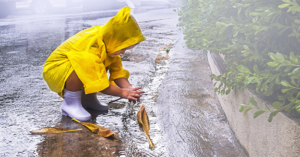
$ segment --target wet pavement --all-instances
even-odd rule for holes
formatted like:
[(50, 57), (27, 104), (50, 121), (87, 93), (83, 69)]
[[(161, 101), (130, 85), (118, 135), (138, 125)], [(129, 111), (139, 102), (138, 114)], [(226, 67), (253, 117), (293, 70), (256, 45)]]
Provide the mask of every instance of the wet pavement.
[(206, 54), (201, 51), (194, 51), (183, 47), (183, 36), (181, 36), (179, 41), (170, 52), (170, 67), (159, 89), (157, 102), (154, 110), (157, 116), (157, 121), (159, 121), (164, 140), (167, 142), (166, 147), (168, 156), (187, 156), (220, 157), (218, 156), (227, 157), (247, 156), (246, 155), (231, 130), (225, 115), (213, 90), (213, 84), (210, 77), (211, 73)]
[[(237, 142), (218, 103), (209, 77), (210, 73), (206, 57), (203, 53), (182, 48), (182, 36), (176, 27), (178, 17), (172, 9), (161, 9), (138, 14), (134, 14), (147, 40), (125, 54), (122, 58), (124, 67), (130, 71), (130, 82), (135, 86), (142, 86), (146, 93), (142, 98), (140, 103), (132, 104), (123, 99), (111, 103), (110, 102), (119, 98), (101, 94), (97, 95), (100, 101), (109, 104), (110, 109), (107, 113), (103, 113), (90, 110), (92, 117), (91, 123), (111, 129), (119, 136), (118, 140), (111, 138), (104, 138), (90, 132), (84, 127), (67, 117), (61, 116), (60, 106), (62, 102), (62, 98), (50, 91), (42, 77), (43, 64), (51, 52), (65, 40), (81, 30), (96, 25), (104, 24), (109, 18), (88, 17), (77, 15), (37, 17), (22, 19), (8, 19), (0, 20), (0, 139), (0, 156), (127, 156), (245, 156), (243, 151)], [(150, 136), (155, 146), (150, 150), (148, 141), (137, 121), (136, 114), (142, 104), (144, 104), (149, 117), (150, 125)], [(28, 131), (40, 129), (44, 127), (60, 127), (68, 129), (82, 128), (83, 131), (68, 133), (40, 135), (31, 135)], [(177, 45), (166, 54), (165, 47), (175, 44)]]

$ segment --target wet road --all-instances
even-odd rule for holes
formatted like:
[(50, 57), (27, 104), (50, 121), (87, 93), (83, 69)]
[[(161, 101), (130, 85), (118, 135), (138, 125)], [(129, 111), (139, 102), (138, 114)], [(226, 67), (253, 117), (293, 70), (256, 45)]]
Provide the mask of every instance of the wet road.
[[(184, 49), (180, 50), (182, 41), (167, 54), (163, 48), (176, 43), (181, 37), (176, 26), (178, 16), (170, 9), (164, 9), (150, 11), (134, 15), (138, 22), (147, 40), (128, 52), (123, 57), (123, 66), (131, 72), (130, 82), (135, 86), (142, 86), (146, 93), (138, 104), (131, 104), (124, 100), (120, 100), (109, 104), (110, 110), (106, 113), (91, 111), (92, 117), (92, 123), (109, 128), (117, 133), (121, 140), (103, 138), (91, 133), (85, 128), (68, 118), (61, 115), (60, 107), (62, 100), (59, 96), (50, 91), (42, 77), (42, 70), (44, 62), (52, 51), (65, 40), (79, 31), (92, 26), (104, 24), (110, 18), (99, 18), (95, 16), (89, 18), (78, 15), (37, 17), (32, 18), (8, 19), (0, 20), (0, 135), (0, 156), (230, 156), (244, 156), (243, 152), (232, 134), (213, 92), (209, 76), (208, 64), (204, 54), (188, 52)], [(139, 126), (135, 115), (143, 103), (146, 108), (150, 123), (150, 136), (155, 146), (153, 150), (149, 148), (149, 144), (142, 130)], [(44, 127), (60, 127), (71, 129), (83, 128), (82, 132), (42, 135), (31, 135), (28, 131), (40, 129)], [(187, 66), (203, 66), (206, 70), (200, 74), (196, 67), (193, 72), (197, 76), (185, 76), (182, 69), (190, 59), (195, 63)], [(107, 103), (118, 98), (105, 95), (97, 95), (100, 101)], [(180, 89), (168, 88), (174, 84), (183, 86), (185, 90)], [(202, 95), (187, 92), (201, 90)], [(198, 81), (197, 86), (190, 86), (193, 81)], [(199, 80), (206, 80), (200, 84)], [(191, 57), (184, 58), (185, 54)], [(204, 62), (198, 62), (197, 58)], [(191, 81), (187, 84), (182, 82)], [(192, 102), (193, 98), (198, 101)], [(180, 103), (176, 101), (184, 100)]]
[(168, 156), (182, 156), (221, 157), (236, 157), (247, 156), (236, 139), (230, 128), (225, 115), (214, 92), (210, 76), (211, 73), (206, 54), (201, 51), (195, 51), (181, 47), (184, 43), (183, 36), (181, 36), (179, 41), (170, 52), (170, 67), (159, 89), (157, 102), (154, 110), (157, 116), (157, 121), (161, 122), (160, 125), (164, 140), (167, 142), (166, 146)]

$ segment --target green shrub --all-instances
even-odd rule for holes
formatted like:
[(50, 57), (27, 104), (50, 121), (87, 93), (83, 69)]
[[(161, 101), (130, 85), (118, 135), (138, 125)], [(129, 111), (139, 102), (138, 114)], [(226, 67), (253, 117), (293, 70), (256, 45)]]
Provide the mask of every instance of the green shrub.
[(275, 102), (271, 105), (276, 109), (270, 110), (266, 105), (266, 109), (260, 109), (252, 97), (249, 105), (240, 104), (240, 111), (245, 113), (254, 108), (259, 110), (252, 116), (256, 117), (265, 112), (270, 112), (269, 121), (280, 111), (290, 112), (296, 109), (300, 114), (300, 9), (300, 0), (198, 0), (183, 0), (181, 8), (176, 10), (180, 16), (179, 20), (179, 24), (185, 35), (186, 44), (189, 48), (196, 49), (210, 50), (215, 53), (224, 54), (228, 72), (218, 76), (212, 75), (212, 79), (222, 82), (217, 87), (215, 83), (215, 92), (223, 94), (228, 94), (232, 91), (242, 90), (246, 87), (256, 90), (257, 93), (263, 94)]

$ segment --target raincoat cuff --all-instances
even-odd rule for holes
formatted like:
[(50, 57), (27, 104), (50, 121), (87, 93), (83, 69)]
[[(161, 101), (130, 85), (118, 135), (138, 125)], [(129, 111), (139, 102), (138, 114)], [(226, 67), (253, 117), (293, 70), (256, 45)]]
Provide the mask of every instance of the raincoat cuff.
[(99, 80), (92, 82), (84, 85), (84, 89), (86, 94), (89, 94), (98, 92), (103, 90), (109, 87), (110, 85), (110, 84), (109, 80)]

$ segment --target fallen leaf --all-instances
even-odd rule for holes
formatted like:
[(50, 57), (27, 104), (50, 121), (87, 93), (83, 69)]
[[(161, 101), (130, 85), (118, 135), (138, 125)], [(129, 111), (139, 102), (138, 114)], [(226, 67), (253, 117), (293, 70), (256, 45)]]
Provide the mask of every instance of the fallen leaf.
[(33, 134), (37, 134), (50, 133), (63, 133), (68, 132), (79, 131), (83, 129), (67, 130), (69, 129), (60, 128), (50, 127), (46, 127), (44, 128), (39, 130), (33, 131), (29, 131)]
[(98, 134), (99, 136), (104, 137), (116, 136), (116, 134), (112, 131), (109, 129), (99, 126), (95, 124), (83, 122), (81, 122), (74, 118), (71, 119), (83, 125), (93, 132), (94, 133)]
[(143, 128), (144, 131), (150, 144), (150, 148), (154, 147), (153, 146), (153, 144), (150, 138), (149, 133), (150, 127), (148, 118), (147, 113), (143, 104), (137, 114), (137, 118), (139, 123), (142, 124)]

